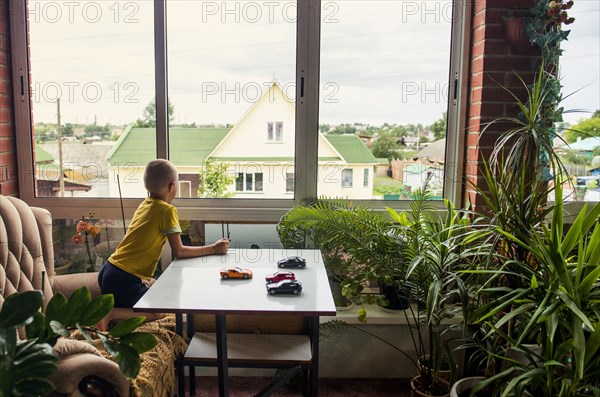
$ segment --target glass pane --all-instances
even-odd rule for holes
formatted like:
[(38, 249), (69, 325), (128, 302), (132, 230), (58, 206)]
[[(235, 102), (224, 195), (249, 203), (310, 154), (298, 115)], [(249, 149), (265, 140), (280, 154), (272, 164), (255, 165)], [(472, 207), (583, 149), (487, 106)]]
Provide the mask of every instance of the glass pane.
[[(600, 201), (600, 50), (600, 26), (598, 22), (600, 15), (600, 9), (597, 2), (577, 2), (567, 13), (576, 19), (573, 24), (565, 26), (565, 30), (570, 30), (568, 40), (562, 42), (561, 47), (564, 51), (560, 59), (560, 81), (563, 86), (562, 92), (566, 98), (561, 104), (567, 112), (563, 115), (564, 123), (559, 127), (562, 137), (567, 141), (568, 146), (559, 140), (555, 140), (555, 146), (572, 179), (564, 188), (563, 194), (566, 201)], [(583, 112), (568, 112), (580, 108)]]
[[(444, 169), (446, 122), (449, 80), (451, 24), (453, 17), (452, 1), (374, 1), (359, 0), (342, 2), (322, 1), (320, 102), (319, 128), (322, 135), (319, 139), (318, 195), (365, 199), (410, 199), (410, 192), (423, 186), (428, 172), (433, 173), (437, 178), (428, 184), (435, 198), (441, 198)], [(375, 167), (367, 183), (357, 183), (350, 189), (341, 189), (345, 183), (341, 170), (349, 168), (361, 172), (366, 167)]]
[[(152, 115), (145, 107), (154, 98), (153, 2), (108, 2), (88, 1), (66, 2), (28, 1), (28, 11), (31, 70), (31, 86), (36, 169), (36, 187), (38, 196), (51, 197), (55, 196), (118, 197), (117, 173), (124, 197), (145, 197), (145, 191), (131, 188), (141, 182), (141, 171), (148, 160), (155, 158)], [(140, 131), (144, 145), (131, 146), (125, 140), (135, 123), (141, 123), (146, 127)]]
[[(180, 169), (199, 173), (202, 166), (208, 161), (225, 164), (220, 176), (226, 189), (212, 197), (291, 198), (286, 192), (285, 170), (294, 167), (295, 133), (292, 127), (283, 131), (283, 125), (295, 126), (296, 15), (297, 11), (296, 1), (270, 2), (236, 1), (228, 2), (170, 0), (167, 4), (169, 91), (172, 113), (170, 119), (170, 159)], [(252, 178), (256, 172), (264, 175), (262, 183)], [(240, 173), (244, 174), (243, 187), (235, 177)]]

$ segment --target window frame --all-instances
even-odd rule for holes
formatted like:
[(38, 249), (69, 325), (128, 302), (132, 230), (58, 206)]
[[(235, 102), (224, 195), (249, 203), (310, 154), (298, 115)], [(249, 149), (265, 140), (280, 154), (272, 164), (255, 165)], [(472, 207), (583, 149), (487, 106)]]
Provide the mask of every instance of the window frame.
[(353, 188), (354, 186), (353, 181), (354, 177), (353, 179), (354, 170), (351, 168), (345, 168), (341, 170), (341, 174), (340, 178), (341, 188)]
[[(173, 204), (177, 206), (182, 219), (214, 221), (276, 222), (292, 207), (306, 197), (315, 197), (317, 193), (319, 102), (319, 90), (309, 88), (319, 86), (321, 0), (297, 0), (298, 14), (305, 17), (298, 18), (296, 26), (296, 78), (297, 86), (304, 82), (304, 90), (296, 89), (295, 140), (295, 164), (301, 171), (295, 177), (295, 190), (293, 199), (175, 199)], [(15, 122), (19, 189), (19, 196), (31, 205), (47, 208), (55, 218), (72, 218), (75, 214), (92, 210), (100, 217), (121, 217), (120, 198), (68, 197), (35, 197), (35, 190), (32, 129), (32, 107), (27, 19), (26, 0), (11, 2), (10, 23), (11, 54), (13, 69)], [(451, 31), (449, 81), (450, 90), (448, 104), (446, 159), (444, 178), (444, 197), (460, 204), (463, 199), (463, 181), (464, 134), (466, 111), (467, 96), (470, 19), (472, 5), (468, 2), (453, 0), (455, 13)], [(156, 128), (157, 158), (167, 158), (169, 141), (167, 103), (166, 0), (154, 0), (154, 38), (155, 56)], [(384, 210), (387, 205), (401, 210), (409, 207), (411, 201), (399, 201), (363, 200), (375, 209)], [(123, 198), (122, 203), (125, 216), (129, 220), (142, 199)], [(441, 201), (432, 204), (441, 210), (445, 207)]]

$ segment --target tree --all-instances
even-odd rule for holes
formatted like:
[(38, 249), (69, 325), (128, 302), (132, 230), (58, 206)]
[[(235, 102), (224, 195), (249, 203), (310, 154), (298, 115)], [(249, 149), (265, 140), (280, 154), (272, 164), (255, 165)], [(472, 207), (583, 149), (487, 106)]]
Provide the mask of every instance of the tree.
[(564, 135), (565, 140), (569, 143), (575, 142), (579, 138), (585, 139), (591, 137), (600, 136), (600, 110), (596, 110), (591, 118), (581, 121), (577, 124), (566, 131)]
[(446, 134), (447, 114), (447, 112), (443, 112), (443, 113), (442, 117), (433, 123), (429, 128), (434, 134), (435, 141), (440, 139), (445, 138)]
[(225, 198), (232, 197), (234, 193), (226, 190), (234, 182), (235, 178), (232, 176), (227, 174), (228, 165), (227, 163), (207, 161), (201, 170), (199, 175), (200, 179), (200, 185), (198, 191), (198, 197), (205, 198)]
[[(147, 128), (156, 127), (156, 103), (155, 99), (152, 99), (145, 108), (143, 112), (143, 119), (137, 119), (134, 127), (143, 128)], [(174, 117), (174, 106), (169, 99), (167, 99), (168, 105), (168, 112), (169, 124), (173, 123)]]
[(383, 135), (382, 133), (379, 138), (374, 141), (371, 147), (372, 154), (378, 158), (384, 158), (391, 159), (395, 157), (397, 149), (399, 149), (398, 138), (392, 135), (387, 134)]
[(73, 125), (69, 123), (66, 123), (65, 126), (61, 127), (61, 133), (63, 137), (69, 137), (73, 136)]

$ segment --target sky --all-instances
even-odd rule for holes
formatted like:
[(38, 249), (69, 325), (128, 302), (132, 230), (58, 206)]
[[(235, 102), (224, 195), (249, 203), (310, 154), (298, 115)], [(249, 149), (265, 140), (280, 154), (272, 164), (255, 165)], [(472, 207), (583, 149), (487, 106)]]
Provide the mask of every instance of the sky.
[[(358, 122), (377, 125), (384, 123), (432, 123), (445, 111), (450, 49), (450, 25), (453, 15), (450, 1), (402, 1), (322, 0), (320, 88), (320, 122), (333, 124)], [(63, 123), (127, 124), (142, 116), (143, 110), (154, 95), (153, 5), (151, 0), (49, 1), (30, 1), (31, 45), (34, 122), (56, 122), (56, 97), (61, 96), (61, 115)], [(175, 108), (175, 123), (220, 124), (235, 124), (273, 80), (278, 81), (291, 99), (295, 94), (296, 9), (293, 1), (217, 1), (169, 0), (167, 4), (168, 72), (169, 97)], [(578, 0), (570, 14), (576, 18), (562, 60), (561, 75), (565, 93), (577, 92), (564, 101), (565, 109), (600, 109), (600, 3), (596, 0)], [(588, 113), (565, 114), (565, 120), (574, 123)]]

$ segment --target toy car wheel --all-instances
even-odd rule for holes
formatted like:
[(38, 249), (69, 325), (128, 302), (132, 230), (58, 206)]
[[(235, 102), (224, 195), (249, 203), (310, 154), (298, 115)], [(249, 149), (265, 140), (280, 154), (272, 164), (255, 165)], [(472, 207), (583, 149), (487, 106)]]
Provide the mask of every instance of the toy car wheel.
[(282, 263), (277, 265), (281, 268), (285, 268), (285, 264)]
[(248, 279), (250, 277), (246, 274), (244, 274), (243, 277), (244, 279)]
[(221, 277), (224, 279), (228, 279), (229, 277), (229, 275), (225, 274)]
[(299, 263), (299, 268), (305, 268), (306, 264), (302, 263), (300, 265)]
[(295, 295), (297, 295), (301, 292), (299, 290), (295, 289), (294, 288), (293, 293)]
[(276, 290), (272, 289), (267, 292), (271, 295), (275, 295), (275, 291)]

